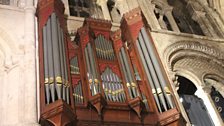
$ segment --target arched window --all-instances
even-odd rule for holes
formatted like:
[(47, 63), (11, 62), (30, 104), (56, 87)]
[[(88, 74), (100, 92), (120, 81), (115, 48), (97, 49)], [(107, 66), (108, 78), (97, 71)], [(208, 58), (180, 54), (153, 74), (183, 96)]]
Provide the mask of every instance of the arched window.
[(157, 5), (155, 5), (154, 13), (156, 18), (157, 18), (158, 21), (162, 29), (166, 30), (173, 31), (173, 30), (169, 21), (167, 17), (164, 13), (165, 13), (162, 7), (161, 7)]
[(69, 5), (70, 15), (72, 16), (85, 17), (89, 17), (90, 15), (90, 1), (88, 0), (69, 0)]
[(186, 78), (179, 75), (177, 80), (180, 84), (179, 85), (178, 93), (180, 97), (180, 101), (181, 101), (188, 116), (192, 125), (201, 126), (212, 126), (214, 125), (208, 113), (204, 103), (203, 100), (196, 96), (195, 93), (197, 90), (195, 84)]
[(200, 35), (204, 35), (204, 34), (200, 26), (197, 22), (192, 19), (192, 13), (191, 15), (186, 5), (188, 4), (184, 1), (179, 0), (175, 0), (175, 3), (174, 0), (168, 0), (169, 5), (173, 7), (172, 14), (173, 18), (174, 18), (177, 25), (180, 31), (180, 32), (194, 34)]

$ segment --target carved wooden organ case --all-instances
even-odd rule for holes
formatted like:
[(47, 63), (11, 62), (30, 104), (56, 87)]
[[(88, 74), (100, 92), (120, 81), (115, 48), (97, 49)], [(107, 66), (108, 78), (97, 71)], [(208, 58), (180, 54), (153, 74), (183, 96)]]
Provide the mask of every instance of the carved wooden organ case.
[(111, 32), (111, 22), (89, 18), (85, 20), (83, 26), (79, 28), (73, 46), (69, 46), (69, 56), (73, 89), (73, 97), (75, 102), (78, 125), (159, 125), (181, 125), (182, 122), (174, 99), (170, 90), (170, 84), (156, 51), (148, 30), (144, 25), (140, 9), (135, 9), (124, 16), (121, 25), (121, 30)]
[(64, 6), (61, 0), (39, 0), (37, 9), (38, 25), (39, 54), (39, 70), (40, 76), (39, 74), (40, 82), (40, 111), (41, 115), (40, 118), (40, 122), (42, 126), (49, 126), (53, 125), (57, 126), (74, 125), (76, 124), (76, 117), (75, 113), (74, 102), (72, 94), (70, 71), (68, 53), (68, 49), (67, 47), (70, 40), (65, 33), (67, 33), (66, 26), (64, 18)]

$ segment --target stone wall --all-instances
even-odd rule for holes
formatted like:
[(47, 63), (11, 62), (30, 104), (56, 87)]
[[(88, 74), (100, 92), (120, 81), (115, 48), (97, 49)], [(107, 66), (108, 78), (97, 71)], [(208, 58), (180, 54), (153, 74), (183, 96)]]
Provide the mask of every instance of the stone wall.
[(38, 125), (37, 116), (37, 91), (36, 93), (37, 87), (36, 78), (38, 73), (36, 67), (36, 48), (35, 31), (36, 33), (35, 24), (35, 12), (34, 1), (30, 0), (22, 0), (18, 1), (9, 1), (12, 2), (10, 5), (0, 5), (0, 62), (0, 73), (1, 77), (0, 81), (1, 85), (0, 92), (0, 126), (25, 126)]

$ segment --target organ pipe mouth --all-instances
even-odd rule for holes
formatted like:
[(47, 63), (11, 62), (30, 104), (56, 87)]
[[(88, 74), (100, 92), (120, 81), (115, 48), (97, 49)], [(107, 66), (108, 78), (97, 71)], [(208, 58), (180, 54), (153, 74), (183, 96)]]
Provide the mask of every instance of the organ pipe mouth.
[(171, 93), (168, 87), (164, 87), (164, 91), (168, 94), (172, 94)]
[(128, 86), (126, 87), (130, 87), (131, 86), (130, 83), (125, 84)]

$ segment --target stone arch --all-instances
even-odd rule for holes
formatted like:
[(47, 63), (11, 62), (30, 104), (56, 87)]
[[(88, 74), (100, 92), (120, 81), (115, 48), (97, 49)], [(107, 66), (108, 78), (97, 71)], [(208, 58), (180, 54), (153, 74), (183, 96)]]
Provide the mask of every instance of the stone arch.
[(224, 56), (222, 51), (218, 48), (213, 46), (209, 46), (208, 44), (203, 44), (199, 42), (195, 41), (189, 41), (185, 40), (183, 41), (179, 41), (167, 47), (164, 52), (165, 61), (168, 66), (167, 66), (172, 72), (175, 63), (182, 58), (189, 57), (195, 57), (195, 56), (202, 60), (203, 59), (209, 60), (211, 62), (217, 64), (221, 67), (224, 67), (224, 62), (223, 64), (224, 59)]
[[(205, 43), (194, 41), (185, 40), (183, 41), (179, 41), (172, 44), (166, 48), (164, 52), (165, 64), (169, 71), (173, 73), (178, 76), (179, 75), (185, 77), (194, 83), (198, 90), (196, 91), (195, 95), (196, 95), (203, 100), (208, 111), (213, 116), (211, 117), (214, 123), (220, 123), (220, 121), (218, 121), (216, 117), (218, 117), (212, 104), (208, 94), (206, 85), (203, 81), (205, 77), (211, 77), (217, 79), (224, 78), (224, 57), (223, 53), (219, 47), (214, 43), (211, 46), (209, 43), (203, 42)], [(219, 75), (217, 76), (214, 75)]]

